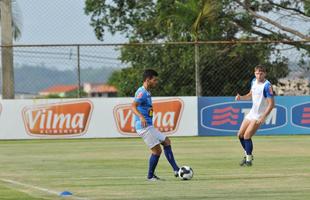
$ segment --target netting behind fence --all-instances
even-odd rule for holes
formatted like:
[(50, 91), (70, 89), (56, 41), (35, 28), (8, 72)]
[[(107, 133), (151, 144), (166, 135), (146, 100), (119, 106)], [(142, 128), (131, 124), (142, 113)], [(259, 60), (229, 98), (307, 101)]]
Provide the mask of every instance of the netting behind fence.
[(160, 75), (159, 87), (152, 94), (158, 96), (233, 96), (237, 93), (243, 94), (249, 90), (251, 80), (254, 76), (253, 69), (258, 64), (266, 66), (268, 72), (267, 77), (273, 84), (275, 91), (278, 95), (310, 95), (309, 86), (310, 70), (309, 41), (286, 44), (267, 42), (245, 42), (241, 43), (233, 42), (185, 43), (153, 44), (133, 44), (97, 45), (33, 45), (29, 46), (25, 45), (13, 46), (14, 64), (14, 85), (16, 98), (76, 97), (99, 96), (133, 96), (136, 89), (142, 82), (141, 74), (145, 68), (152, 68), (158, 71)]

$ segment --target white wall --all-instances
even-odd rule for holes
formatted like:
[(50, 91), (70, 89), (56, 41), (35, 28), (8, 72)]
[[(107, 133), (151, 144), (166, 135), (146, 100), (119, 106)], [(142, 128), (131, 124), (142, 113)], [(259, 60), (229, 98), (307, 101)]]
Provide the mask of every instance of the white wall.
[[(130, 106), (132, 102), (132, 98), (91, 98), (87, 99), (53, 99), (31, 100), (0, 100), (0, 139), (21, 139), (44, 138), (93, 138), (116, 137), (129, 137), (136, 136), (133, 126), (133, 115)], [(154, 114), (154, 125), (163, 132), (168, 135), (179, 136), (190, 136), (198, 134), (197, 121), (197, 97), (182, 97), (178, 98), (172, 97), (166, 97), (164, 98), (153, 98)]]

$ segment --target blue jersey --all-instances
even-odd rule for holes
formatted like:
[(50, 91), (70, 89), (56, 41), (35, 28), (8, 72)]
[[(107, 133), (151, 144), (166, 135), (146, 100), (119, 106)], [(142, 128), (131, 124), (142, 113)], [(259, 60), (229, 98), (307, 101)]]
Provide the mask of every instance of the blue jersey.
[[(147, 123), (147, 126), (151, 126), (153, 123), (152, 124), (153, 114), (153, 110), (151, 96), (150, 92), (148, 91), (142, 86), (143, 87), (138, 88), (138, 89), (135, 94), (135, 98), (134, 101), (138, 103), (137, 109), (144, 117)], [(138, 130), (142, 129), (143, 128), (141, 124), (141, 121), (139, 117), (135, 115), (135, 129)]]

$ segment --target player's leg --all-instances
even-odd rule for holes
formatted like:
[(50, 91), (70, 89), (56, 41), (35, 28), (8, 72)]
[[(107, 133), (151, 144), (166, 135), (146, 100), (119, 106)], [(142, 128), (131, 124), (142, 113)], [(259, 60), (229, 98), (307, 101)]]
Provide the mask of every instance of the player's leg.
[(166, 157), (168, 161), (172, 167), (174, 172), (174, 174), (177, 178), (178, 174), (179, 168), (174, 158), (174, 154), (173, 154), (171, 146), (171, 142), (169, 138), (167, 136), (164, 141), (165, 142), (162, 142), (163, 147), (164, 145), (164, 152)]
[(256, 132), (260, 125), (256, 123), (256, 120), (252, 120), (246, 130), (244, 134), (244, 138), (246, 153), (246, 164), (247, 166), (251, 166), (252, 165), (253, 155), (252, 157), (253, 146), (252, 137)]
[(168, 161), (172, 167), (174, 171), (174, 175), (177, 176), (179, 168), (175, 161), (171, 146), (171, 142), (169, 138), (167, 137), (162, 133), (153, 127), (150, 127), (150, 131), (155, 138), (162, 144), (164, 148), (164, 152), (166, 157)]
[(147, 127), (147, 128), (137, 131), (137, 134), (141, 137), (142, 137), (144, 141), (147, 145), (151, 151), (152, 153), (149, 159), (149, 168), (147, 178), (152, 181), (159, 179), (155, 174), (155, 170), (159, 160), (160, 156), (162, 152), (160, 144), (161, 143), (152, 133), (152, 129), (149, 128), (151, 127)]
[(250, 120), (246, 119), (244, 119), (241, 125), (237, 135), (238, 135), (238, 137), (243, 148), (245, 151), (244, 136), (245, 132), (250, 123)]
[(245, 118), (242, 123), (238, 132), (238, 134), (237, 134), (241, 145), (243, 148), (244, 152), (244, 156), (242, 160), (240, 162), (240, 166), (243, 166), (246, 162), (246, 152), (244, 139), (244, 135), (246, 130), (250, 123), (250, 120), (249, 120)]
[(160, 145), (161, 144), (158, 144), (151, 148), (151, 151), (152, 153), (149, 160), (149, 167), (148, 174), (147, 178), (150, 180), (154, 180), (159, 179), (155, 174), (155, 170), (159, 160), (160, 156), (162, 152)]

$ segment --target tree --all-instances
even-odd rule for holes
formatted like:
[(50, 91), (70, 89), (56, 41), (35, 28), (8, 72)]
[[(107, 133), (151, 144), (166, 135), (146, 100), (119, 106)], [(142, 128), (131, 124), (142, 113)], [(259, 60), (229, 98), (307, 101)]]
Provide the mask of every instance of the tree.
[[(218, 5), (219, 5), (216, 1), (212, 0), (205, 0), (198, 2), (195, 0), (190, 0), (186, 2), (182, 2), (176, 1), (175, 4), (175, 10), (171, 13), (160, 12), (159, 21), (167, 22), (167, 26), (173, 26), (178, 23), (184, 24), (185, 32), (191, 30), (190, 31), (195, 42), (195, 53), (194, 57), (195, 67), (195, 86), (196, 96), (202, 96), (202, 90), (200, 73), (199, 62), (199, 46), (197, 42), (199, 41), (199, 30), (205, 19), (208, 18), (208, 21), (211, 22), (215, 20), (218, 10), (219, 12)], [(161, 6), (160, 10), (164, 10), (167, 5), (163, 5), (165, 6)]]
[[(185, 22), (179, 27), (187, 30), (189, 33), (191, 26), (193, 28), (197, 38), (200, 38), (198, 34), (202, 29), (198, 29), (202, 21), (212, 22), (216, 18), (225, 18), (230, 24), (234, 26), (240, 31), (244, 31), (258, 36), (264, 39), (285, 39), (289, 40), (298, 39), (309, 39), (309, 33), (302, 33), (297, 28), (293, 29), (272, 19), (279, 16), (283, 19), (287, 19), (287, 21), (297, 21), (306, 25), (309, 20), (310, 14), (310, 2), (307, 0), (228, 0), (221, 1), (209, 0), (160, 0), (156, 2), (149, 0), (115, 0), (109, 4), (104, 1), (86, 0), (85, 13), (91, 16), (91, 26), (93, 26), (97, 37), (102, 40), (104, 34), (105, 28), (112, 33), (119, 32), (124, 33), (129, 37), (140, 33), (148, 27), (148, 21), (151, 24), (159, 18), (167, 17), (166, 23), (172, 24), (174, 20), (178, 18)], [(195, 19), (195, 26), (186, 23)], [(269, 13), (278, 13), (278, 16), (270, 17)], [(159, 37), (158, 30), (149, 36), (151, 37), (155, 34)], [(203, 19), (210, 18), (207, 20)]]
[[(14, 97), (14, 81), (13, 52), (12, 43), (13, 37), (16, 38), (20, 35), (20, 29), (17, 24), (16, 15), (12, 15), (12, 4), (11, 0), (2, 0), (0, 3), (0, 8), (1, 30), (1, 45), (4, 47), (1, 47), (2, 67), (3, 86), (2, 90), (3, 98), (13, 99)], [(15, 4), (15, 0), (13, 3)]]
[[(16, 40), (21, 37), (21, 31), (22, 25), (21, 16), (21, 12), (17, 3), (16, 0), (12, 0), (11, 2), (12, 12), (12, 25), (11, 23), (13, 38)], [(1, 6), (0, 8), (0, 21), (1, 19)]]
[[(264, 13), (274, 11), (295, 13), (299, 14), (299, 16), (308, 20), (310, 16), (308, 12), (302, 12), (303, 8), (301, 6), (303, 2), (304, 6), (304, 9), (306, 9), (308, 5), (303, 1), (289, 1), (291, 0), (282, 1), (278, 3), (274, 0), (265, 0), (261, 3), (258, 1), (244, 0), (243, 2), (239, 0), (235, 0), (237, 7), (243, 9), (247, 15), (257, 19), (261, 20), (278, 29), (278, 32), (272, 32), (270, 29), (270, 33), (266, 36), (270, 36), (273, 34), (281, 38), (294, 39), (292, 38), (297, 37), (305, 40), (310, 39), (309, 36), (291, 28), (281, 24), (270, 18), (258, 13), (259, 11)], [(263, 25), (261, 21), (254, 21), (254, 26), (258, 28), (263, 28), (261, 29), (266, 30)], [(286, 36), (285, 33), (288, 33), (292, 36)], [(238, 14), (242, 14), (242, 12), (238, 12)]]
[[(235, 0), (233, 1), (227, 0), (228, 3), (226, 8), (227, 12), (233, 16), (231, 22), (242, 31), (258, 36), (263, 39), (278, 40), (282, 40), (291, 41), (301, 39), (305, 40), (309, 42), (310, 38), (309, 34), (310, 32), (306, 33), (307, 30), (302, 31), (297, 29), (298, 27), (293, 28), (285, 24), (285, 22), (293, 21), (298, 24), (298, 23), (306, 25), (310, 18), (310, 8), (308, 0), (280, 0), (282, 1), (274, 0)], [(301, 43), (289, 43), (299, 48), (304, 48), (310, 55), (310, 45)], [(278, 14), (277, 18), (281, 18), (281, 23), (271, 17), (272, 12)], [(245, 20), (251, 23), (244, 23)]]
[[(289, 43), (298, 36), (298, 30), (293, 31), (286, 29), (277, 30), (261, 22), (260, 13), (263, 8), (270, 6), (269, 10), (263, 11), (267, 14), (277, 7), (269, 1), (257, 1), (253, 0), (241, 1), (226, 0), (222, 1), (202, 0), (195, 1), (187, 0), (161, 0), (157, 1), (147, 0), (136, 1), (132, 0), (115, 0), (109, 4), (102, 1), (86, 0), (85, 13), (91, 16), (91, 25), (93, 26), (98, 39), (103, 39), (104, 31), (125, 33), (130, 42), (186, 41), (193, 42), (197, 41), (234, 40), (285, 39), (289, 44), (307, 50), (308, 46), (304, 43)], [(270, 78), (276, 82), (278, 78), (288, 75), (287, 59), (282, 57), (276, 50), (276, 45), (272, 43), (268, 44), (261, 43), (253, 45), (237, 44), (228, 45), (221, 44), (215, 45), (199, 45), (199, 67), (199, 73), (202, 89), (202, 95), (233, 95), (238, 87), (244, 88), (249, 78), (252, 74), (253, 67), (258, 64), (265, 64), (269, 69)], [(193, 46), (187, 45), (168, 45), (138, 46), (124, 46), (121, 50), (121, 60), (132, 66), (119, 72), (115, 72), (109, 82), (116, 85), (122, 96), (133, 95), (135, 86), (140, 84), (137, 80), (141, 80), (139, 73), (146, 67), (156, 68), (160, 72), (163, 83), (156, 93), (160, 95), (195, 95), (195, 75)], [(299, 1), (298, 8), (294, 1), (284, 1), (292, 3), (284, 5), (287, 10), (296, 9), (305, 10), (309, 9), (303, 1)], [(301, 17), (308, 17), (308, 11), (303, 13)], [(128, 84), (123, 84), (125, 79)], [(219, 80), (225, 79), (225, 82)]]

